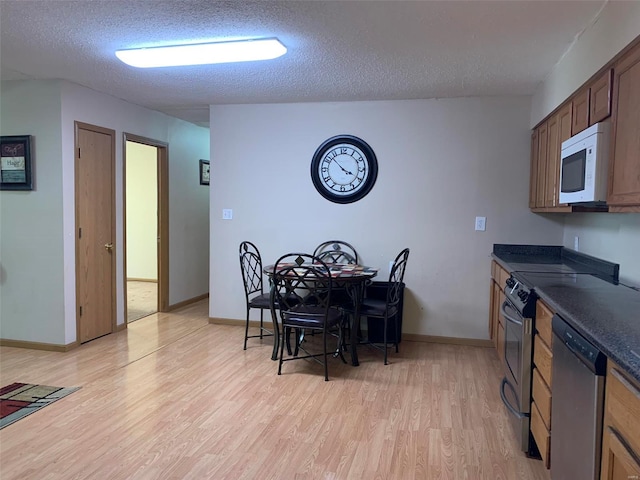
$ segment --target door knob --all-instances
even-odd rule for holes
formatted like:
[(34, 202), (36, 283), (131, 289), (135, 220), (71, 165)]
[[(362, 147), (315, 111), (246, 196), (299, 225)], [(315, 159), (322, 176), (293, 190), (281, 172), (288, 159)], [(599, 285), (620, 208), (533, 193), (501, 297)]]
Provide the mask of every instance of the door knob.
[(108, 243), (104, 245), (104, 248), (109, 251), (111, 251), (113, 248), (113, 243)]

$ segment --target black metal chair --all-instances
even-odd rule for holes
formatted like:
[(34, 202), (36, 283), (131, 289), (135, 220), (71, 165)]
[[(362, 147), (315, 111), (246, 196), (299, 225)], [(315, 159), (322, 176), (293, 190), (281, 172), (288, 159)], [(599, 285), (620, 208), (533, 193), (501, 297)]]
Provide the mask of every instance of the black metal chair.
[(354, 247), (346, 242), (338, 240), (331, 240), (322, 243), (315, 248), (313, 255), (328, 264), (335, 263), (358, 264), (359, 257)]
[[(403, 291), (403, 282), (405, 270), (410, 250), (406, 248), (397, 255), (394, 261), (389, 277), (386, 299), (364, 298), (360, 308), (360, 317), (366, 316), (370, 322), (371, 319), (378, 319), (383, 321), (383, 340), (384, 364), (388, 365), (388, 359), (387, 328), (389, 319), (393, 319), (399, 312), (399, 305)], [(399, 350), (398, 345), (401, 333), (399, 330), (400, 319), (395, 317), (395, 330), (394, 343), (396, 354)], [(371, 346), (378, 347), (376, 343), (368, 342)]]
[[(264, 310), (271, 310), (271, 301), (269, 292), (265, 293), (263, 287), (263, 267), (260, 253), (257, 247), (252, 243), (248, 241), (244, 241), (240, 243), (239, 252), (240, 264), (244, 287), (246, 303), (246, 319), (244, 345), (244, 351), (247, 347), (247, 340), (250, 338), (261, 338), (275, 335), (272, 331), (264, 327)], [(258, 335), (249, 335), (250, 315), (250, 309), (260, 309), (260, 323)]]
[[(278, 304), (283, 337), (288, 338), (291, 330), (295, 330), (295, 347), (289, 358), (284, 359), (284, 349), (285, 341), (281, 341), (278, 370), (278, 375), (281, 375), (283, 362), (305, 359), (313, 359), (324, 366), (325, 381), (328, 381), (328, 355), (335, 353), (346, 363), (342, 350), (343, 345), (342, 326), (343, 313), (341, 309), (331, 305), (331, 298), (333, 283), (329, 267), (316, 257), (308, 254), (293, 253), (282, 256), (275, 264), (272, 279), (274, 283), (275, 300)], [(311, 353), (312, 342), (304, 338), (304, 332), (320, 332), (322, 339), (322, 351), (318, 353)], [(337, 336), (337, 349), (328, 351), (327, 340), (329, 336)], [(301, 349), (304, 355), (299, 355)]]
[[(329, 265), (333, 263), (350, 264), (358, 264), (359, 258), (357, 252), (353, 246), (346, 242), (338, 240), (331, 240), (322, 243), (315, 248), (313, 255), (325, 263)], [(352, 301), (348, 293), (345, 288), (336, 288), (334, 285), (333, 298), (332, 302), (334, 306), (341, 306), (348, 309), (352, 307)]]

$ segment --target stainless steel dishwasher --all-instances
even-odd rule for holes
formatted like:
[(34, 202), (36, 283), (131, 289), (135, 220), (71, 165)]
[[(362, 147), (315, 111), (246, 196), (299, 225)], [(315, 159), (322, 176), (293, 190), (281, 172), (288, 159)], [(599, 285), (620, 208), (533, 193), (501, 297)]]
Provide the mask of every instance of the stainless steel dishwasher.
[(604, 386), (606, 367), (606, 356), (556, 314), (552, 318), (553, 342), (551, 441), (551, 451), (550, 464), (552, 480), (595, 480), (600, 478), (600, 463), (604, 401)]

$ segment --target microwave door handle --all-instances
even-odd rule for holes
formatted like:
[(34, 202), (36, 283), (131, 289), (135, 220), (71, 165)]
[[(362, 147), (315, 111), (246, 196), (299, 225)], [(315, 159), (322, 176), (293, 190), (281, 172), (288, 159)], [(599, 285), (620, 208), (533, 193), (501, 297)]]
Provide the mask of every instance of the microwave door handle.
[(509, 315), (506, 310), (508, 308), (514, 311), (515, 311), (506, 300), (502, 304), (501, 308), (501, 312), (505, 319), (511, 322), (520, 326), (524, 325), (523, 324), (522, 320), (520, 320), (516, 317)]

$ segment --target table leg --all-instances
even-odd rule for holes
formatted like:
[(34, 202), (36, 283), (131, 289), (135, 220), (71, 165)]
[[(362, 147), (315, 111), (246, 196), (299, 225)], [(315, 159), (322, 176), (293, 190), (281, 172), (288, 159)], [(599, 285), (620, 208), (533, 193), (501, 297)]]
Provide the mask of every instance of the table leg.
[(353, 366), (358, 366), (359, 362), (357, 353), (358, 335), (360, 328), (360, 308), (364, 294), (364, 283), (359, 283), (348, 286), (348, 291), (354, 305), (354, 312), (351, 320), (350, 345), (350, 353)]
[(276, 310), (274, 306), (275, 302), (275, 285), (272, 285), (270, 292), (271, 306), (270, 310), (272, 318), (274, 336), (273, 334), (274, 342), (273, 349), (271, 358), (274, 362), (278, 360), (279, 350), (279, 343), (281, 340), (281, 336), (279, 328), (278, 316)]

